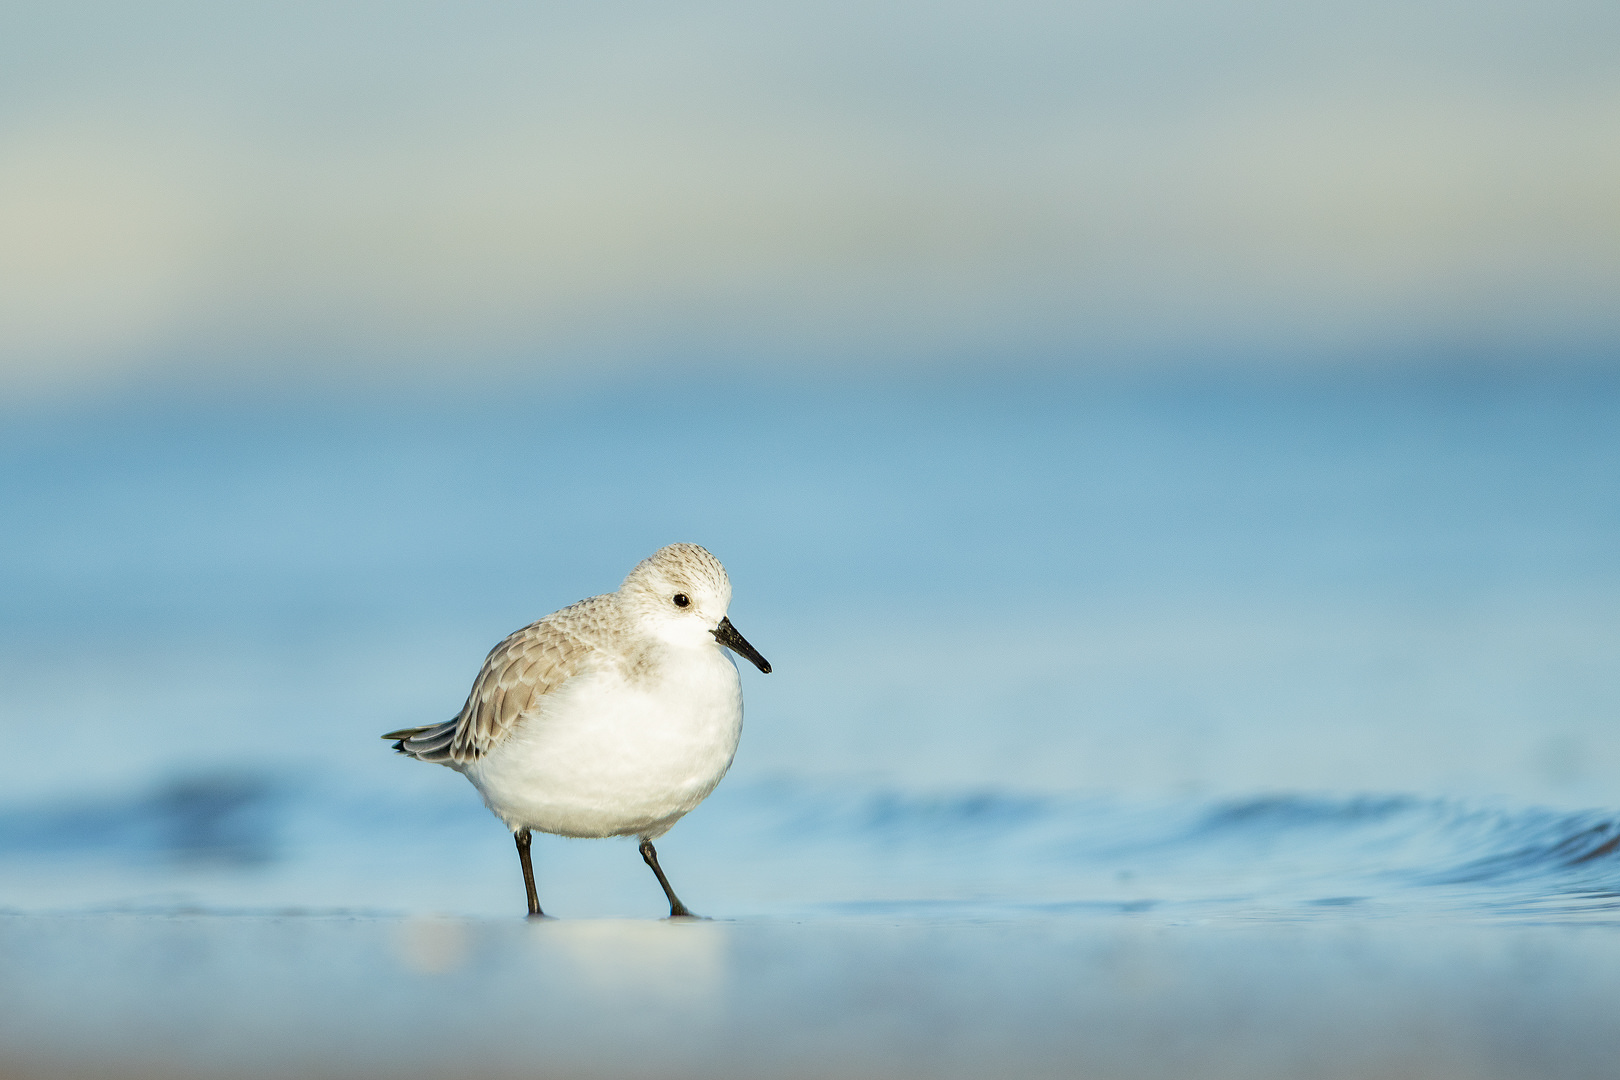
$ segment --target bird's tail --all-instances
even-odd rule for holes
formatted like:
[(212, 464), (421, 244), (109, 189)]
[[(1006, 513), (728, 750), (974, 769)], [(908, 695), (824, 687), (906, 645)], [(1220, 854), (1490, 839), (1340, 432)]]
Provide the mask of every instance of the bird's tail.
[(451, 764), (453, 760), (450, 749), (460, 722), (458, 718), (440, 724), (400, 729), (386, 734), (382, 738), (395, 741), (393, 747), (397, 752), (431, 763)]

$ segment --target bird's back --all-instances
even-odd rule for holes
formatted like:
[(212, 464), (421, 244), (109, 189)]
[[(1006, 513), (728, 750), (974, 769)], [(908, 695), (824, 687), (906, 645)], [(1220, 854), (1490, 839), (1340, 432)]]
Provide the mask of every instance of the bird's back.
[(503, 744), (523, 717), (535, 711), (544, 697), (557, 691), (568, 681), (601, 665), (624, 668), (629, 676), (645, 662), (620, 619), (614, 594), (590, 597), (551, 614), (507, 636), (487, 655), (461, 711), (448, 722), (392, 732), (383, 737), (396, 739), (395, 750), (419, 760), (455, 767), (470, 765)]

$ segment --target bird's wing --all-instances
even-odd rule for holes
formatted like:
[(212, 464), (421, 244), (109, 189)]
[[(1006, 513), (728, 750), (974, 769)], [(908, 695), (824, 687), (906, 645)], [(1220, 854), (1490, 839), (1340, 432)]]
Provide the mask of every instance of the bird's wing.
[(488, 654), (460, 713), (447, 723), (391, 733), (383, 738), (397, 738), (396, 750), (421, 759), (449, 765), (469, 765), (499, 745), (512, 733), (520, 718), (536, 709), (541, 699), (596, 663), (603, 603), (612, 597), (594, 597), (563, 609), (508, 636)]

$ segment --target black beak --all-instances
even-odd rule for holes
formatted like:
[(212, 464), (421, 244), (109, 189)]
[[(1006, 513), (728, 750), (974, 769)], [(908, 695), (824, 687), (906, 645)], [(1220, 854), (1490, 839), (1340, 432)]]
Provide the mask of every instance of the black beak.
[(749, 660), (763, 673), (769, 674), (772, 669), (770, 663), (763, 658), (732, 625), (728, 618), (722, 618), (718, 626), (711, 632), (719, 643)]

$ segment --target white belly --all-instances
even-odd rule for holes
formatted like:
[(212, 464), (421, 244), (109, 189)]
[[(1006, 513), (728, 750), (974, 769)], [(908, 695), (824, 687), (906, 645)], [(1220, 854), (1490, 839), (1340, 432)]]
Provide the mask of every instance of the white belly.
[(741, 688), (735, 665), (717, 648), (704, 650), (701, 661), (678, 664), (677, 673), (652, 685), (633, 685), (606, 671), (580, 676), (543, 698), (540, 712), (521, 721), (510, 737), (465, 772), (492, 811), (514, 830), (525, 828), (569, 837), (660, 836), (711, 792), (726, 772), (736, 751), (742, 724)]

